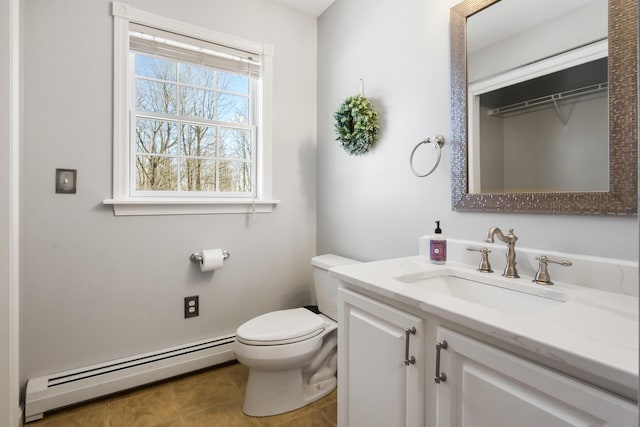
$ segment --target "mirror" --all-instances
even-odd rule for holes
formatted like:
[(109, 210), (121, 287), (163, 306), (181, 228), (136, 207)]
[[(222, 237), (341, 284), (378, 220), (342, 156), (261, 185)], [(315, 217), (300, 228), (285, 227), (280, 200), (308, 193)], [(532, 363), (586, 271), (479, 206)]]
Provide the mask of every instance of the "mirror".
[[(542, 7), (537, 3), (518, 0), (465, 0), (451, 9), (452, 160), (452, 206), (457, 211), (509, 212), (604, 215), (634, 215), (637, 210), (637, 6), (635, 1), (623, 0), (596, 1), (580, 0), (562, 2), (562, 8), (574, 8), (573, 15), (552, 2), (546, 9), (551, 22), (575, 15), (597, 17), (608, 9), (608, 22), (589, 22), (590, 33), (581, 39), (574, 37), (579, 31), (567, 31), (567, 23), (560, 31), (574, 38), (566, 41), (553, 33), (548, 20), (543, 24), (519, 23), (512, 29), (515, 19), (500, 18), (500, 13), (512, 18), (516, 12), (507, 8)], [(551, 43), (526, 43), (522, 35), (542, 25)], [(581, 109), (588, 105), (600, 115), (594, 129), (580, 125)], [(515, 112), (508, 109), (544, 97), (546, 105)], [(590, 89), (572, 100), (559, 103), (554, 97), (585, 89)], [(524, 134), (521, 124), (535, 117), (526, 127), (535, 129), (533, 135)], [(572, 139), (554, 142), (554, 134), (573, 134)], [(486, 46), (496, 45), (496, 40), (503, 40), (503, 45), (493, 51)], [(484, 26), (496, 29), (487, 36), (487, 32), (476, 30)], [(498, 125), (485, 121), (490, 112), (499, 118), (492, 118)], [(508, 55), (504, 42), (515, 46)], [(585, 26), (584, 20), (574, 25)], [(525, 10), (524, 16), (534, 16)]]

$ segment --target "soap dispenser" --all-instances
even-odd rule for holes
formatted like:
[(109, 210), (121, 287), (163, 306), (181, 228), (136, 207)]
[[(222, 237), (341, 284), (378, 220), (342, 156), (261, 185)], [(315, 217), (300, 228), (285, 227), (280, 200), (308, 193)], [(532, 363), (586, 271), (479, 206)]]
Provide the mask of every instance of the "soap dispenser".
[(446, 253), (447, 247), (447, 242), (444, 236), (440, 227), (440, 221), (435, 221), (436, 225), (436, 228), (431, 238), (430, 243), (430, 259), (431, 263), (436, 264), (445, 264), (447, 255)]

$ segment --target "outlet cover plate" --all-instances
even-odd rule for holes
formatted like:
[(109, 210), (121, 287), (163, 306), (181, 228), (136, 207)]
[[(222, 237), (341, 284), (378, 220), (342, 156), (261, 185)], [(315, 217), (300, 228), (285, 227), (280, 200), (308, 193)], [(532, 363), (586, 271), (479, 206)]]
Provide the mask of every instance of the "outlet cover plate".
[(184, 318), (188, 318), (195, 317), (199, 316), (199, 296), (190, 296), (184, 298)]
[(55, 189), (56, 193), (69, 194), (76, 194), (77, 170), (75, 169), (56, 169), (56, 182)]

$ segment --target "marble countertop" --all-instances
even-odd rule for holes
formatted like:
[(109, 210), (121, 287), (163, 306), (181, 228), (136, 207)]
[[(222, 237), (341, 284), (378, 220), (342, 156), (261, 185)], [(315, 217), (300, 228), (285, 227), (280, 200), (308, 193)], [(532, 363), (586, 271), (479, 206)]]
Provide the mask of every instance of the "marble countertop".
[(605, 380), (595, 382), (633, 399), (637, 399), (638, 383), (638, 297), (631, 296), (559, 282), (549, 287), (533, 284), (530, 277), (515, 279), (502, 278), (499, 272), (489, 273), (491, 280), (508, 281), (509, 285), (526, 291), (557, 293), (568, 297), (566, 302), (529, 314), (510, 313), (471, 302), (435, 291), (425, 292), (425, 287), (418, 288), (415, 284), (397, 280), (398, 277), (415, 275), (424, 277), (461, 272), (467, 275), (484, 275), (468, 265), (453, 263), (439, 266), (430, 264), (423, 255), (350, 265), (331, 269), (330, 274), (348, 284), (418, 309), (492, 337), (555, 362), (555, 366), (566, 366), (568, 371), (577, 370)]

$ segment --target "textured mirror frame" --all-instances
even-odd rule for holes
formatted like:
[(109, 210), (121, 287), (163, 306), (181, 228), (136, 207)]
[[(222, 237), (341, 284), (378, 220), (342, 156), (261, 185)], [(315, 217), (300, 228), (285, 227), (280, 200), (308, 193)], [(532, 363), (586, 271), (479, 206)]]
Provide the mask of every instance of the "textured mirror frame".
[(468, 17), (501, 0), (464, 0), (450, 10), (451, 50), (451, 155), (452, 209), (456, 211), (586, 215), (636, 215), (638, 199), (637, 118), (638, 41), (637, 26), (637, 0), (608, 0), (609, 71), (609, 192), (496, 193), (478, 194), (468, 194), (467, 113), (466, 23)]

